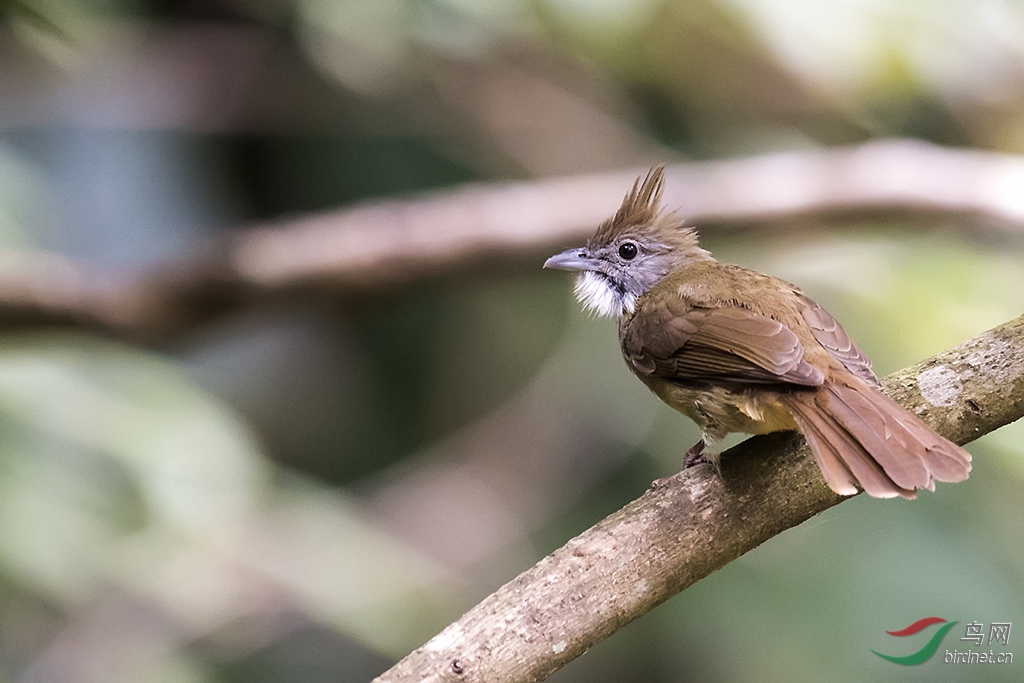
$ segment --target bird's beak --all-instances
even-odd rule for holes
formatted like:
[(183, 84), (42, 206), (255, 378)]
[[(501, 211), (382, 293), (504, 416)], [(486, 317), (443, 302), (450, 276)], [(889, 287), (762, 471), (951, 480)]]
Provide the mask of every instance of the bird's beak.
[(542, 267), (573, 271), (589, 271), (596, 270), (598, 266), (598, 260), (588, 256), (587, 251), (583, 248), (573, 248), (555, 255), (546, 260)]

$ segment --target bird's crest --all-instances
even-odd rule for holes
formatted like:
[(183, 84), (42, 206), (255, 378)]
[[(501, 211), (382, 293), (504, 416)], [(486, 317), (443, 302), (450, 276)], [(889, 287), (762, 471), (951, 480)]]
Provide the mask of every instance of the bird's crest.
[(603, 223), (588, 242), (588, 247), (594, 248), (611, 243), (624, 234), (631, 233), (638, 237), (645, 236), (663, 245), (692, 256), (699, 254), (708, 255), (698, 247), (696, 231), (689, 227), (672, 211), (663, 211), (661, 202), (664, 186), (665, 164), (653, 167), (644, 177), (637, 179), (614, 216)]
[(661, 214), (661, 201), (664, 185), (664, 176), (665, 164), (654, 167), (642, 178), (637, 178), (631, 190), (625, 197), (621, 205), (612, 218), (603, 222), (591, 240), (599, 243), (607, 243), (628, 228), (645, 225), (653, 225)]

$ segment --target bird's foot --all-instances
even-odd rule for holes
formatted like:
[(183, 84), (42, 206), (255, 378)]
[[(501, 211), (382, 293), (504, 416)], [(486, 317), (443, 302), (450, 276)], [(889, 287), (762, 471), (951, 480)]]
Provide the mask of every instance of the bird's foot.
[(708, 462), (704, 453), (705, 445), (705, 441), (702, 439), (695, 444), (688, 450), (684, 456), (683, 469), (687, 469), (694, 466)]

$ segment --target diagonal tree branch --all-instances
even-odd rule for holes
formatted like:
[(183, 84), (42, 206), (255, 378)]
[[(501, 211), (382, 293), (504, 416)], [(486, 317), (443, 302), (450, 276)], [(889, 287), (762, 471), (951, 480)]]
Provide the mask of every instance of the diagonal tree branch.
[[(783, 531), (844, 500), (826, 487), (803, 440), (795, 434), (775, 434), (748, 440), (724, 454), (721, 478), (705, 465), (656, 482), (644, 495), (573, 539), (485, 599), (465, 615), (375, 680), (379, 683), (404, 683), (408, 681), (512, 682), (541, 680), (626, 624), (736, 558)], [(886, 377), (884, 390), (952, 440), (962, 444), (1024, 416), (1024, 315), (923, 362)]]

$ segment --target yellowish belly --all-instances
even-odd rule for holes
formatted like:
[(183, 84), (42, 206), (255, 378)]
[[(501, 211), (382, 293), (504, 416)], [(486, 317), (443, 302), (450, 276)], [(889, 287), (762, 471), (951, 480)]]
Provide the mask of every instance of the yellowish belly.
[(663, 401), (695, 422), (705, 431), (711, 431), (723, 434), (735, 432), (757, 434), (798, 429), (789, 410), (779, 401), (777, 392), (759, 389), (733, 391), (721, 388), (694, 389), (658, 379), (646, 383)]

